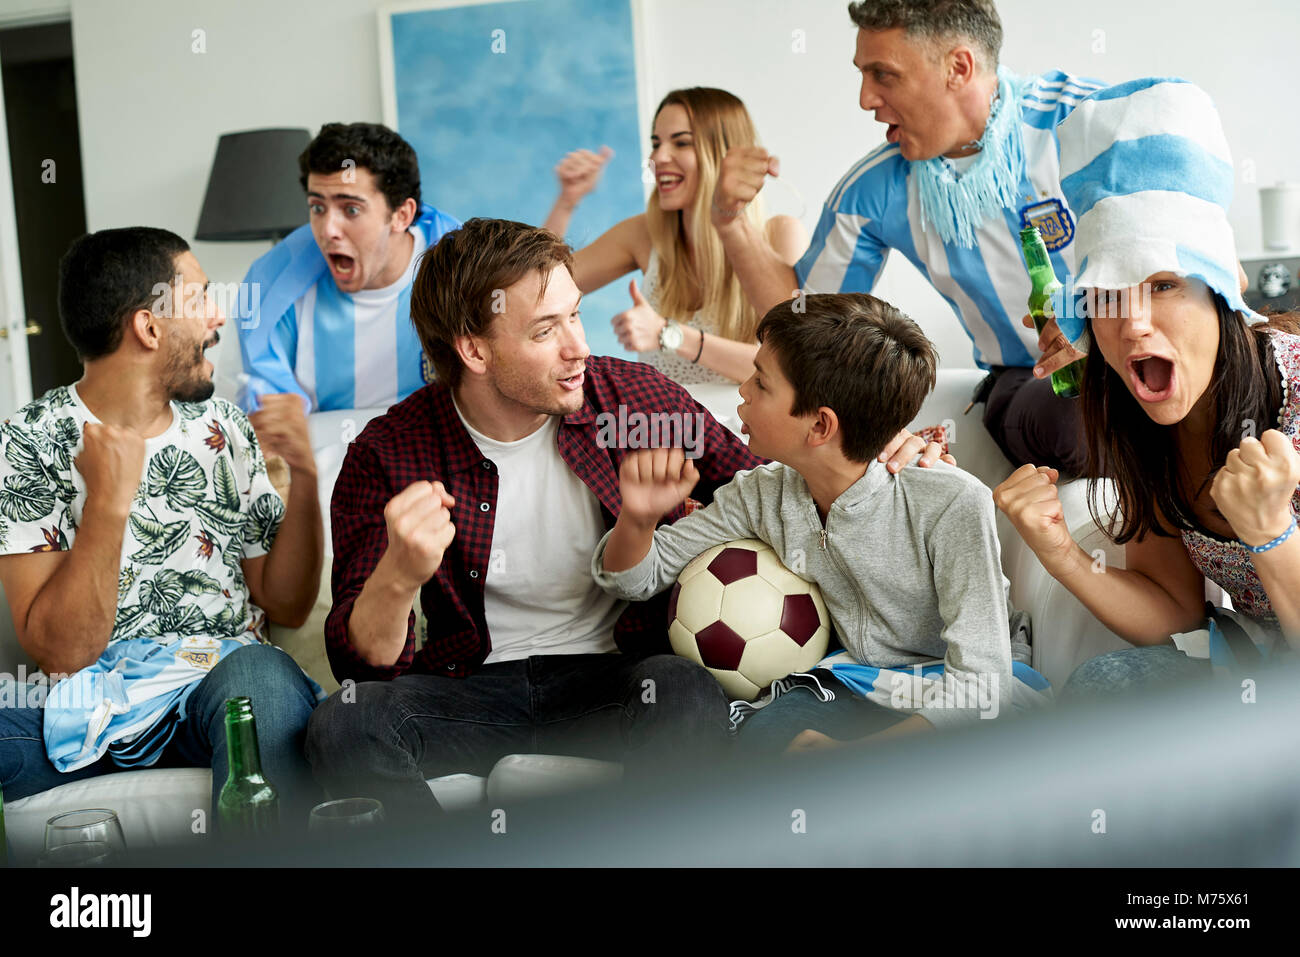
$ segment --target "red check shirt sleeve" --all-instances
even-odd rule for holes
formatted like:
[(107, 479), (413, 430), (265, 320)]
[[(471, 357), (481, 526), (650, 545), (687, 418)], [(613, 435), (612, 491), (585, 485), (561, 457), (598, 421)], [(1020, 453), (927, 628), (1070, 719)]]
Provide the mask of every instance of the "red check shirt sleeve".
[(348, 624), (356, 598), (386, 551), (388, 542), (384, 508), (394, 493), (370, 446), (355, 442), (347, 450), (335, 487), (331, 503), (332, 534), (335, 554), (331, 577), (333, 606), (325, 624), (326, 647), (332, 670), (337, 680), (351, 679), (355, 681), (386, 680), (405, 672), (411, 665), (415, 653), (414, 630), (414, 610), (408, 617), (406, 645), (393, 666), (375, 666), (364, 661), (353, 646), (348, 635)]

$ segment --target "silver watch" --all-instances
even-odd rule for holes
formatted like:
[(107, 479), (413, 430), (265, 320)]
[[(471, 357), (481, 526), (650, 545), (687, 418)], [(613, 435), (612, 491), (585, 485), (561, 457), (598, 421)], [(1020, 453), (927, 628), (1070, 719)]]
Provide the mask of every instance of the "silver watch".
[(659, 335), (659, 346), (661, 351), (668, 352), (675, 352), (682, 344), (684, 340), (684, 332), (682, 327), (679, 323), (669, 320), (665, 324)]

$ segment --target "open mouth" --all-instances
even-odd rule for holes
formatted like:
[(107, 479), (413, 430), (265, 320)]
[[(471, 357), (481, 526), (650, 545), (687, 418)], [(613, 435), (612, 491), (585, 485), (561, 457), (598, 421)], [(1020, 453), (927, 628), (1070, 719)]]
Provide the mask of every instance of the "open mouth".
[(901, 128), (900, 124), (889, 124), (887, 128), (886, 137), (887, 142), (891, 144), (897, 143), (901, 137)]
[(680, 186), (684, 180), (683, 176), (672, 174), (662, 174), (657, 177), (658, 187), (661, 193), (671, 192)]
[(356, 262), (354, 258), (345, 254), (331, 253), (327, 256), (332, 272), (337, 276), (341, 278), (348, 278), (352, 276), (356, 268)]
[(1155, 356), (1144, 356), (1129, 359), (1128, 368), (1134, 393), (1142, 402), (1158, 402), (1169, 398), (1173, 394), (1174, 380), (1174, 367), (1172, 362), (1166, 358)]
[(558, 379), (561, 387), (569, 391), (575, 391), (581, 389), (585, 378), (585, 369), (570, 377)]

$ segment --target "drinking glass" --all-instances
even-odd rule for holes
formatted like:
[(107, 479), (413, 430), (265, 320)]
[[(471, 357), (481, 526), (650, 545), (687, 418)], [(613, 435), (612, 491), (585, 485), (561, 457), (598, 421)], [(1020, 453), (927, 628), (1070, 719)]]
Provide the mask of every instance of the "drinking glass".
[(44, 847), (47, 852), (64, 845), (92, 842), (106, 844), (115, 855), (127, 849), (120, 821), (113, 810), (99, 808), (72, 811), (59, 814), (47, 820), (45, 831)]
[(312, 809), (309, 816), (309, 831), (326, 831), (337, 832), (377, 826), (384, 821), (383, 805), (379, 800), (371, 798), (347, 798), (322, 803)]

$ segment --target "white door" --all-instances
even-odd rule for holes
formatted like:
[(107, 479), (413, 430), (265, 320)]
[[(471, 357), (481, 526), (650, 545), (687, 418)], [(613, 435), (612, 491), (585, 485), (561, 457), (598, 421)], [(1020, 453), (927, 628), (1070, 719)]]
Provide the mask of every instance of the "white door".
[(27, 326), (21, 279), (15, 209), (3, 93), (0, 88), (0, 422), (32, 399), (26, 332)]

